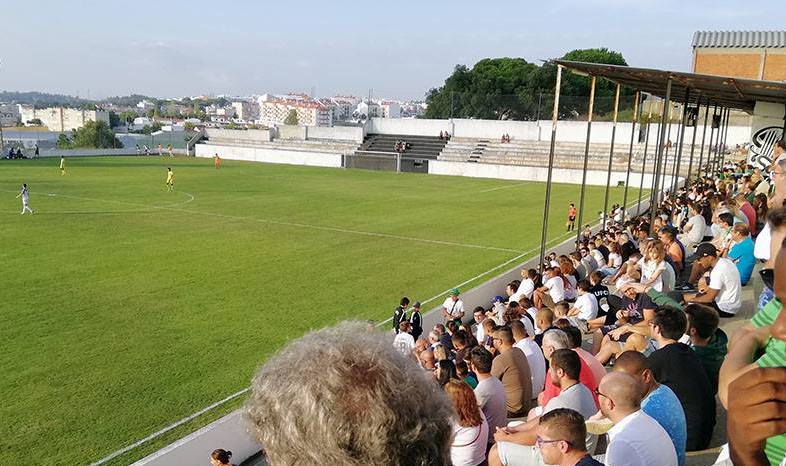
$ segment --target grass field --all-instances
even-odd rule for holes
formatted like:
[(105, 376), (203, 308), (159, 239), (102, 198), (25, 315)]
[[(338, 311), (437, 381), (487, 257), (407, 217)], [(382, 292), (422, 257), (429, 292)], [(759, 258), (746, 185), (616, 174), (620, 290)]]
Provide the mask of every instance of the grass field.
[[(0, 288), (0, 368), (0, 464), (77, 464), (88, 464), (246, 386), (256, 366), (286, 341), (312, 329), (349, 318), (385, 320), (402, 294), (422, 301), (537, 246), (541, 236), (544, 184), (353, 170), (322, 169), (225, 161), (221, 170), (214, 170), (211, 160), (129, 157), (68, 159), (68, 175), (61, 177), (55, 159), (0, 161), (0, 260), (4, 271)], [(563, 235), (568, 202), (578, 202), (578, 186), (554, 185), (552, 200), (551, 238)], [(21, 204), (15, 197), (22, 182), (29, 183), (34, 216), (20, 216)], [(603, 203), (603, 188), (588, 188), (588, 211), (594, 220)], [(176, 175), (176, 192), (164, 191), (165, 166), (172, 166)], [(612, 202), (622, 202), (622, 189), (614, 189)], [(141, 456), (143, 449), (124, 457), (126, 463)], [(635, 200), (638, 192), (632, 189), (628, 199)]]

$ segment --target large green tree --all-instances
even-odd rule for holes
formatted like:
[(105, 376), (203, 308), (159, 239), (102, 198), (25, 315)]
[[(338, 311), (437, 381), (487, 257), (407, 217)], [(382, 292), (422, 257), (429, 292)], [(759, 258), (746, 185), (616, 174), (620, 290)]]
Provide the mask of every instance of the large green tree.
[(74, 148), (122, 148), (123, 145), (111, 130), (106, 122), (102, 121), (88, 121), (84, 126), (72, 132), (71, 143)]
[[(550, 117), (556, 76), (556, 66), (552, 64), (536, 65), (519, 58), (487, 58), (476, 63), (471, 69), (463, 65), (457, 65), (441, 87), (432, 89), (427, 93), (425, 118), (468, 118), (530, 120)], [(590, 84), (589, 78), (564, 72), (561, 91), (563, 97), (560, 106), (560, 116), (571, 116), (586, 115)], [(621, 53), (602, 48), (574, 50), (560, 58), (567, 60), (622, 65), (628, 66)], [(596, 84), (596, 98), (595, 113), (605, 114), (613, 107), (614, 85), (599, 78)], [(621, 109), (630, 105), (632, 91), (626, 90), (622, 94)]]
[(290, 109), (290, 110), (287, 116), (284, 121), (285, 126), (286, 125), (298, 125), (299, 123), (297, 112), (295, 109)]

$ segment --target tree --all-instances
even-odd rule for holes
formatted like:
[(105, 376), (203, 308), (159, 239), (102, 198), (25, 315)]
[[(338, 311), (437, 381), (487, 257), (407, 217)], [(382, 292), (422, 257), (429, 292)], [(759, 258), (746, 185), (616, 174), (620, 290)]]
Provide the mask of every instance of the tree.
[(122, 123), (133, 123), (134, 119), (137, 118), (138, 114), (135, 111), (129, 110), (120, 113), (119, 118), (120, 119)]
[(295, 109), (291, 109), (288, 114), (284, 121), (285, 126), (286, 125), (298, 125), (299, 123), (297, 112)]
[(113, 111), (110, 111), (109, 113), (110, 127), (114, 128), (121, 125), (121, 120), (119, 116)]
[(73, 147), (72, 141), (69, 138), (65, 133), (61, 133), (58, 137), (56, 144), (56, 148), (61, 149), (72, 149)]
[(89, 121), (82, 127), (72, 131), (72, 143), (74, 148), (123, 148), (122, 143), (117, 139), (105, 121)]

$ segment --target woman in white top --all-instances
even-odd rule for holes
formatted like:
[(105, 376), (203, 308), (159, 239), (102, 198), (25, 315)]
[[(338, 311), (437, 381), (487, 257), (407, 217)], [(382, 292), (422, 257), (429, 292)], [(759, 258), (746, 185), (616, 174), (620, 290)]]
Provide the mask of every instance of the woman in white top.
[(683, 228), (683, 235), (678, 235), (678, 239), (683, 243), (687, 255), (692, 254), (696, 245), (700, 243), (704, 237), (707, 225), (704, 217), (701, 213), (701, 208), (699, 204), (695, 203), (691, 203), (689, 207), (689, 212), (690, 216), (687, 222)]
[(665, 246), (660, 240), (655, 240), (650, 242), (644, 255), (645, 259), (641, 266), (641, 283), (645, 286), (650, 286), (657, 291), (662, 292), (667, 291), (664, 286), (664, 271), (666, 266), (665, 259)]
[(619, 244), (615, 241), (609, 243), (609, 257), (608, 261), (607, 266), (599, 270), (605, 276), (610, 276), (616, 274), (622, 264), (622, 257), (620, 252), (620, 248)]
[(453, 437), (451, 445), (451, 461), (454, 466), (477, 466), (485, 461), (489, 435), (487, 422), (478, 404), (473, 390), (466, 382), (452, 379), (445, 385), (444, 389), (453, 406), (456, 415), (452, 418), (453, 430)]

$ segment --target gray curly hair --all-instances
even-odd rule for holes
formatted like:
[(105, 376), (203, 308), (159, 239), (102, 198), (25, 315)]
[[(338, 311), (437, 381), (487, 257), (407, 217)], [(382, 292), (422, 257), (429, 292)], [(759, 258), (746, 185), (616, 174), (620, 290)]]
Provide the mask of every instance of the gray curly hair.
[(252, 391), (245, 409), (252, 433), (266, 450), (270, 464), (278, 466), (291, 465), (390, 465), (444, 466), (450, 464), (451, 418), (454, 414), (448, 398), (414, 361), (393, 350), (392, 335), (381, 333), (368, 323), (344, 322), (335, 327), (312, 332), (292, 342), (271, 358), (259, 369), (252, 381)]

